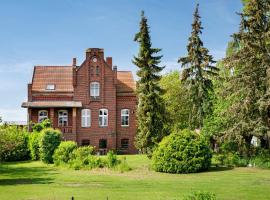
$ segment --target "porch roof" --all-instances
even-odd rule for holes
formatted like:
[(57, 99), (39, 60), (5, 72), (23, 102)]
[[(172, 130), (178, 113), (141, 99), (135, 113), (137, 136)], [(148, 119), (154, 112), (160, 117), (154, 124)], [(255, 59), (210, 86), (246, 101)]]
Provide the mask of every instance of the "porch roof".
[(82, 107), (82, 102), (78, 101), (35, 101), (31, 102), (24, 102), (22, 103), (22, 107), (27, 108), (41, 108), (64, 107)]

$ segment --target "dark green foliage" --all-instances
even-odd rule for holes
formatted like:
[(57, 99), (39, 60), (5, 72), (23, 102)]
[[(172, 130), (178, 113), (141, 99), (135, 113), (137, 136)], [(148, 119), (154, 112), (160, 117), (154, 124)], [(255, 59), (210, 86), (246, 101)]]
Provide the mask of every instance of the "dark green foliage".
[(33, 132), (29, 134), (28, 149), (29, 147), (30, 155), (32, 160), (39, 160), (40, 156), (39, 155), (39, 147), (40, 133), (38, 132)]
[(55, 151), (53, 155), (53, 161), (55, 165), (58, 165), (67, 164), (71, 158), (73, 150), (77, 148), (77, 144), (73, 141), (64, 141), (63, 143), (62, 141)]
[(39, 143), (40, 151), (40, 159), (45, 163), (53, 163), (53, 159), (52, 157), (56, 148), (58, 147), (61, 141), (62, 137), (61, 131), (50, 128), (47, 128), (42, 130)]
[(248, 156), (252, 156), (250, 150), (250, 142), (253, 136), (256, 136), (260, 138), (263, 148), (269, 148), (269, 129), (270, 94), (269, 89), (270, 72), (269, 68), (270, 59), (269, 55), (270, 49), (270, 20), (269, 15), (270, 5), (270, 1), (262, 0), (252, 0), (248, 1), (245, 1), (245, 6), (242, 13), (240, 14), (241, 20), (239, 32), (233, 35), (234, 51), (225, 58), (225, 66), (233, 70), (234, 73), (229, 80), (229, 84), (227, 90), (226, 99), (232, 99), (231, 103), (225, 113), (225, 116), (230, 119), (230, 126), (224, 131), (221, 139), (224, 141), (232, 140), (237, 141), (239, 150), (240, 153)]
[(29, 158), (29, 152), (27, 147), (28, 139), (28, 132), (24, 131), (26, 130), (15, 126), (8, 126), (2, 125), (4, 126), (0, 126), (0, 161), (17, 161), (28, 160)]
[(37, 123), (33, 124), (32, 128), (34, 132), (40, 132), (44, 129), (52, 127), (51, 126), (51, 121), (48, 119), (43, 120), (41, 123)]
[(182, 74), (181, 80), (186, 84), (192, 105), (191, 105), (189, 117), (189, 125), (190, 129), (201, 128), (205, 119), (207, 115), (211, 114), (212, 109), (211, 94), (213, 90), (212, 78), (218, 75), (218, 69), (213, 65), (214, 61), (212, 56), (209, 53), (208, 49), (203, 46), (203, 42), (200, 38), (202, 28), (198, 8), (198, 4), (194, 14), (194, 21), (192, 25), (192, 31), (187, 48), (188, 54), (186, 57), (181, 57), (178, 62), (181, 63), (183, 69)]
[(208, 192), (196, 192), (184, 198), (184, 200), (216, 200), (216, 195), (212, 193)]
[(196, 133), (196, 132), (185, 129), (179, 132), (175, 132), (164, 138), (161, 142), (158, 147), (154, 152), (152, 157), (153, 167), (155, 171), (173, 173), (189, 173), (198, 172), (206, 170), (210, 167), (212, 154), (207, 141), (203, 136)]
[(137, 75), (139, 79), (137, 83), (137, 95), (139, 103), (137, 110), (137, 124), (138, 126), (136, 140), (136, 147), (143, 152), (148, 154), (150, 156), (155, 146), (160, 142), (164, 135), (164, 127), (163, 125), (165, 121), (165, 110), (163, 101), (161, 97), (162, 91), (159, 84), (160, 77), (159, 73), (161, 72), (164, 67), (159, 67), (158, 65), (162, 56), (155, 56), (155, 54), (159, 53), (161, 49), (152, 48), (151, 39), (149, 33), (149, 28), (147, 24), (147, 20), (142, 11), (140, 26), (140, 31), (136, 35), (134, 40), (139, 43), (139, 52), (136, 58), (135, 56), (133, 62), (139, 69)]

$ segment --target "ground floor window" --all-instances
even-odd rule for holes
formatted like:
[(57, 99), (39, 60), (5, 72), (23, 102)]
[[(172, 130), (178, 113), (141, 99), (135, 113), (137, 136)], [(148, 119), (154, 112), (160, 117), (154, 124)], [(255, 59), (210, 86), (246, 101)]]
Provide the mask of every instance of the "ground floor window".
[(88, 139), (84, 139), (81, 141), (81, 145), (84, 146), (89, 146), (90, 144), (90, 140)]
[(61, 127), (68, 126), (68, 111), (66, 110), (60, 110), (58, 113), (58, 126)]
[(121, 149), (128, 149), (129, 143), (129, 139), (121, 139)]
[(41, 123), (43, 120), (48, 119), (48, 111), (44, 110), (40, 110), (38, 113), (38, 123)]
[(107, 140), (105, 139), (100, 139), (99, 142), (99, 147), (100, 149), (104, 149), (107, 148)]

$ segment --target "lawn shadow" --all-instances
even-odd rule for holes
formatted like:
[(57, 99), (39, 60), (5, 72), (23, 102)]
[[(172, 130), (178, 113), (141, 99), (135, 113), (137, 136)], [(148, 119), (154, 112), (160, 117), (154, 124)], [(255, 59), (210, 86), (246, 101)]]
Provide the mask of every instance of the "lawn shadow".
[(9, 164), (5, 163), (4, 165), (0, 166), (0, 185), (8, 185), (29, 184), (48, 184), (53, 183), (54, 175), (59, 173), (53, 168), (40, 166), (18, 166), (15, 164), (22, 164), (21, 163), (17, 162), (19, 163), (11, 163)]
[(212, 166), (212, 168), (211, 166), (207, 172), (213, 172), (228, 171), (234, 169), (234, 167), (220, 166)]
[(30, 184), (48, 184), (53, 183), (52, 178), (14, 178), (12, 179), (0, 179), (0, 186), (9, 185), (18, 185), (23, 184), (21, 185)]

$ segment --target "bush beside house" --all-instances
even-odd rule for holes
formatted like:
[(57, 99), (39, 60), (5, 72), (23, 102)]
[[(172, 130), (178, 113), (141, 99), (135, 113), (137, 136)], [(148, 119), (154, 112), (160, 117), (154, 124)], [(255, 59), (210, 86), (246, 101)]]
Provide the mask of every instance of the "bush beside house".
[(211, 150), (207, 141), (203, 136), (196, 133), (196, 132), (185, 129), (187, 130), (176, 131), (163, 139), (156, 150), (154, 151), (152, 161), (154, 170), (159, 172), (176, 173), (192, 173), (206, 170), (210, 167), (212, 155)]
[(39, 143), (40, 153), (40, 159), (45, 163), (53, 163), (53, 155), (55, 150), (59, 145), (61, 141), (62, 137), (62, 133), (58, 130), (56, 130), (51, 128), (47, 128), (43, 130), (42, 130)]
[(28, 160), (29, 158), (29, 152), (27, 147), (28, 141), (28, 132), (24, 129), (19, 127), (13, 126), (3, 125), (1, 126), (0, 127), (0, 161), (17, 161)]

